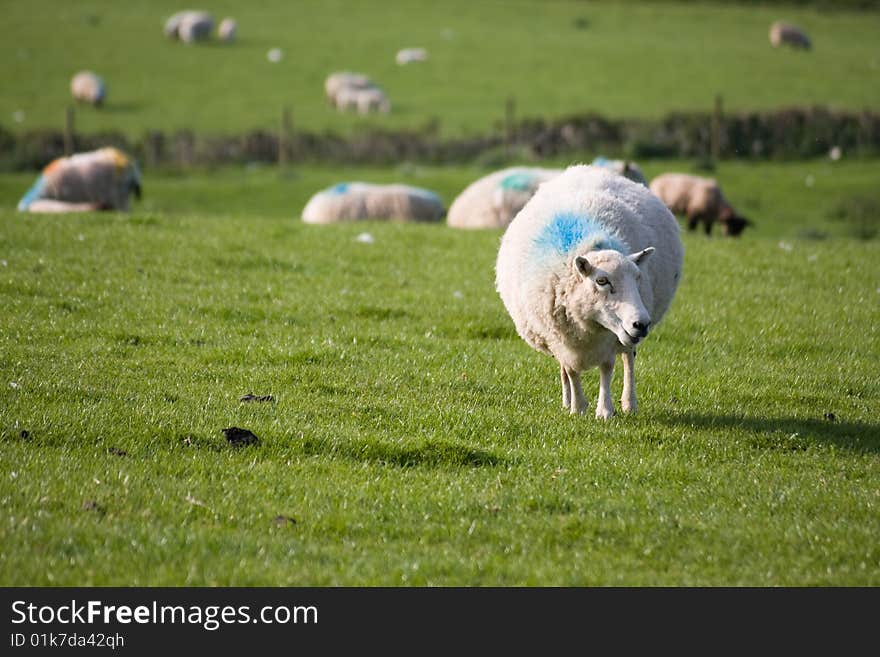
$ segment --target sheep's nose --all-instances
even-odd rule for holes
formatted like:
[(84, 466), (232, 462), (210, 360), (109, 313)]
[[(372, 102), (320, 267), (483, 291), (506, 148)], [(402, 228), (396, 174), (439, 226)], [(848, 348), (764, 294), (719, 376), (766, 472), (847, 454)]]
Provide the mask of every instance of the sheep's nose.
[(632, 326), (639, 336), (646, 336), (651, 323), (649, 319), (644, 321), (635, 321)]

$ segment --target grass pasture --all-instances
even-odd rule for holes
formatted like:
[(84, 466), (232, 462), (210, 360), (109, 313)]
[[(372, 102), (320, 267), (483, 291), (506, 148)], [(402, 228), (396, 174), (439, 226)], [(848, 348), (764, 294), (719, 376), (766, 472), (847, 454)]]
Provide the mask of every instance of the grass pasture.
[[(808, 239), (799, 233), (797, 218), (825, 216), (801, 197), (806, 172), (833, 191), (826, 206), (868, 187), (869, 174), (823, 178), (823, 162), (729, 170), (744, 187), (755, 179), (797, 181), (790, 194), (760, 196), (767, 220), (737, 241), (686, 234), (685, 275), (671, 312), (639, 351), (639, 414), (602, 423), (561, 411), (556, 366), (518, 339), (493, 288), (493, 265), (500, 232), (458, 232), (442, 226), (386, 224), (306, 226), (268, 190), (282, 184), (273, 170), (156, 177), (132, 215), (22, 216), (12, 211), (22, 176), (0, 177), (0, 380), (0, 579), (7, 585), (769, 585), (879, 585), (880, 581), (880, 380), (880, 337), (877, 326), (880, 279), (878, 240), (858, 240), (819, 221), (827, 239)], [(449, 168), (422, 172), (434, 187), (462, 188), (473, 172)], [(253, 430), (261, 444), (236, 448), (227, 444), (220, 429), (235, 425)], [(339, 172), (303, 169), (289, 181), (295, 195)], [(239, 191), (221, 192), (240, 177), (251, 194), (250, 213)], [(217, 206), (199, 213), (194, 202), (217, 189)], [(175, 212), (168, 208), (184, 187), (193, 195)], [(397, 173), (363, 170), (349, 177), (381, 179)], [(273, 395), (274, 402), (240, 403), (244, 394)], [(587, 395), (595, 400), (596, 371), (585, 377)], [(366, 230), (375, 242), (357, 241)]]
[[(297, 129), (347, 133), (369, 124), (394, 129), (420, 127), (434, 120), (449, 135), (487, 132), (503, 119), (506, 99), (515, 97), (518, 117), (556, 117), (593, 110), (610, 117), (656, 117), (677, 110), (708, 110), (719, 92), (728, 111), (820, 104), (857, 111), (879, 105), (880, 13), (783, 6), (744, 6), (731, 3), (593, 2), (510, 0), (384, 0), (380, 3), (344, 0), (266, 0), (258, 3), (212, 0), (199, 4), (218, 19), (230, 14), (238, 19), (240, 39), (230, 46), (213, 43), (190, 47), (164, 39), (163, 21), (182, 6), (175, 0), (78, 0), (33, 0), (4, 4), (4, 28), (9, 37), (0, 41), (0, 58), (4, 63), (0, 93), (0, 125), (16, 131), (63, 125), (71, 75), (79, 69), (95, 69), (108, 83), (108, 101), (102, 111), (83, 107), (77, 114), (77, 129), (89, 133), (117, 130), (138, 138), (148, 129), (171, 131), (187, 128), (203, 133), (227, 134), (277, 127), (282, 106), (291, 106)], [(394, 106), (393, 114), (366, 119), (333, 111), (323, 98), (323, 80), (334, 70), (362, 70), (387, 89)], [(768, 43), (768, 26), (780, 17), (805, 26), (816, 47), (809, 53), (773, 49)], [(393, 60), (398, 49), (409, 46), (426, 47), (430, 60), (401, 68)], [(268, 50), (281, 47), (285, 57), (275, 65), (267, 60)]]

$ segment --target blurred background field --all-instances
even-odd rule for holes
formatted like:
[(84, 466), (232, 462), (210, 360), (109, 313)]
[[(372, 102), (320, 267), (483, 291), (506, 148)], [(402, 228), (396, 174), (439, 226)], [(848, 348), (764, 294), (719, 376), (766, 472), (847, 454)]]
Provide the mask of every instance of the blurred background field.
[[(323, 96), (323, 79), (335, 70), (362, 70), (387, 89), (394, 105), (392, 114), (367, 120), (389, 129), (418, 128), (432, 121), (446, 135), (487, 133), (504, 118), (505, 102), (513, 96), (519, 117), (557, 117), (590, 111), (611, 117), (659, 117), (671, 111), (710, 110), (716, 94), (722, 94), (730, 112), (818, 104), (835, 109), (876, 109), (880, 103), (880, 15), (876, 11), (826, 10), (835, 3), (805, 6), (728, 3), (610, 2), (484, 0), (349, 2), (342, 0), (268, 0), (254, 4), (214, 0), (197, 5), (216, 17), (234, 16), (240, 26), (237, 42), (188, 45), (166, 39), (161, 30), (166, 17), (186, 6), (172, 0), (117, 2), (113, 0), (5, 2), (4, 28), (8, 36), (0, 44), (4, 71), (0, 99), (0, 124), (14, 131), (63, 125), (70, 76), (79, 69), (94, 69), (108, 82), (108, 102), (103, 110), (78, 112), (76, 125), (82, 132), (119, 131), (131, 137), (150, 129), (225, 134), (276, 127), (282, 106), (291, 106), (295, 127), (314, 132), (329, 130), (345, 134), (364, 126), (364, 118), (332, 111)], [(770, 23), (781, 17), (804, 26), (815, 43), (811, 53), (771, 48), (767, 36)], [(428, 61), (398, 67), (394, 53), (408, 45), (427, 48)], [(284, 58), (271, 64), (266, 53), (280, 47)]]

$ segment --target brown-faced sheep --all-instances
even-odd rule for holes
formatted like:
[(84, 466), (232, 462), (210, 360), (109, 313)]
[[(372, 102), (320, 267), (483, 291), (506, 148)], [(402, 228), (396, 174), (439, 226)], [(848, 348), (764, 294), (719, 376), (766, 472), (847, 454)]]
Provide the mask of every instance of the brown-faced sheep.
[(781, 21), (776, 21), (770, 26), (769, 37), (770, 42), (773, 47), (779, 47), (782, 45), (787, 45), (797, 49), (798, 48), (809, 50), (811, 47), (810, 39), (803, 29), (795, 25)]
[(747, 226), (752, 225), (751, 221), (738, 214), (728, 202), (716, 180), (683, 173), (666, 173), (655, 177), (650, 184), (650, 190), (665, 203), (671, 212), (685, 216), (688, 230), (694, 230), (702, 222), (706, 234), (710, 235), (715, 221), (719, 223), (722, 233), (729, 236), (738, 236)]

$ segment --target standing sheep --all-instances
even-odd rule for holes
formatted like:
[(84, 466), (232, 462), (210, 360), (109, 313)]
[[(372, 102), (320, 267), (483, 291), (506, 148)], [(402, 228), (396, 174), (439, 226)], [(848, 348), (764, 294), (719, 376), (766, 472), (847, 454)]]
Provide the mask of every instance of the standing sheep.
[(347, 71), (333, 73), (326, 78), (325, 83), (325, 92), (327, 100), (332, 106), (337, 107), (337, 95), (344, 89), (365, 89), (374, 86), (373, 82), (365, 75)]
[(58, 158), (45, 167), (36, 181), (18, 204), (18, 211), (39, 212), (66, 212), (100, 210), (128, 210), (130, 193), (141, 198), (141, 177), (136, 163), (116, 148), (108, 147), (94, 151), (75, 154), (69, 157)]
[(515, 216), (533, 196), (541, 183), (562, 173), (562, 169), (554, 169), (534, 167), (511, 167), (494, 172), (476, 180), (466, 187), (454, 200), (450, 206), (446, 222), (450, 227), (471, 229), (494, 228), (503, 228), (509, 225)]
[(433, 222), (441, 220), (445, 212), (444, 206), (438, 195), (431, 191), (416, 187), (399, 184), (380, 185), (360, 182), (338, 184), (315, 194), (307, 203), (302, 213), (302, 220), (307, 223), (324, 224), (365, 220), (392, 220), (422, 222)]
[(787, 45), (796, 49), (799, 48), (807, 50), (811, 49), (811, 43), (807, 34), (799, 27), (795, 25), (781, 21), (776, 21), (770, 26), (769, 37), (770, 42), (773, 47), (779, 47), (782, 45)]
[(654, 178), (650, 184), (650, 191), (664, 202), (671, 212), (685, 216), (689, 230), (695, 230), (699, 223), (703, 223), (706, 235), (710, 235), (715, 221), (719, 222), (723, 235), (738, 236), (748, 226), (752, 225), (751, 221), (737, 213), (726, 199), (716, 180), (682, 173), (665, 173)]
[(637, 407), (634, 371), (635, 348), (668, 310), (679, 283), (683, 262), (683, 248), (676, 219), (661, 202), (644, 187), (601, 167), (576, 165), (543, 185), (508, 227), (502, 239), (496, 263), (496, 288), (520, 335), (533, 348), (554, 357), (559, 362), (563, 405), (573, 414), (582, 414), (588, 408), (579, 377), (582, 371), (598, 365), (600, 381), (595, 417), (606, 419), (614, 414), (611, 383), (616, 354), (621, 354), (624, 370), (622, 410), (633, 413)]
[(70, 86), (71, 94), (76, 101), (90, 104), (96, 107), (101, 107), (106, 97), (106, 86), (101, 77), (91, 71), (80, 71), (72, 77)]

